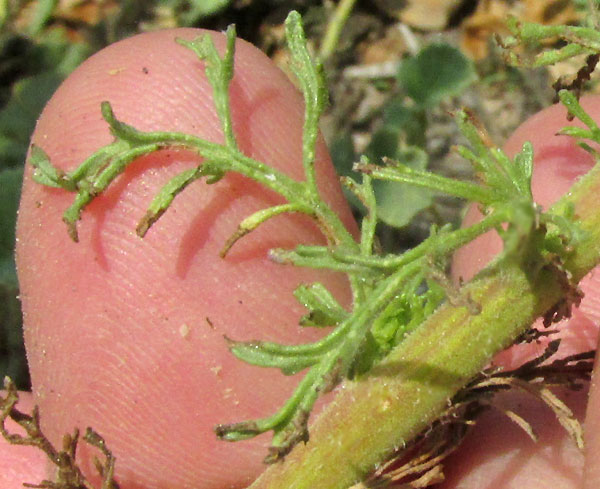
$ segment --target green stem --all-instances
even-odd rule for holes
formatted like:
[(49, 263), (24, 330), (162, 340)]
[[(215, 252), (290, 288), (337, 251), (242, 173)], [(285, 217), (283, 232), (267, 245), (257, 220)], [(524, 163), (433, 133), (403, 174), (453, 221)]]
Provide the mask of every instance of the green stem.
[(356, 2), (356, 0), (341, 0), (336, 8), (334, 13), (327, 26), (327, 29), (323, 39), (319, 53), (320, 58), (324, 61), (334, 54), (336, 48), (343, 29)]
[(419, 170), (414, 170), (406, 166), (388, 167), (382, 167), (377, 165), (360, 163), (354, 165), (354, 170), (363, 172), (369, 175), (373, 178), (388, 181), (420, 186), (468, 200), (478, 202), (487, 205), (497, 201), (498, 197), (494, 192), (494, 190), (469, 182), (457, 180), (428, 172)]
[[(508, 346), (528, 328), (535, 319), (549, 311), (566, 294), (557, 271), (536, 262), (525, 269), (514, 262), (502, 261), (487, 268), (465, 287), (464, 294), (481, 306), (481, 313), (473, 315), (467, 308), (445, 304), (361, 380), (348, 383), (310, 428), (310, 442), (297, 446), (282, 463), (269, 467), (250, 489), (345, 489), (363, 479), (396, 448), (411, 441), (443, 412), (449, 400), (474, 376), (481, 371), (495, 354)], [(565, 263), (577, 282), (600, 262), (600, 211), (597, 204), (597, 196), (600, 191), (600, 168), (596, 167), (554, 207), (558, 209), (574, 206), (583, 235), (573, 254)]]

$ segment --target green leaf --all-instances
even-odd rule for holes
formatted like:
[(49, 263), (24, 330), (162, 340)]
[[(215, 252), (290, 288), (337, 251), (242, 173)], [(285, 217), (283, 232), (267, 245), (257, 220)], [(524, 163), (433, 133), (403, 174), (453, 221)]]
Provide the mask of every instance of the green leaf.
[(222, 58), (217, 51), (210, 36), (206, 35), (190, 41), (179, 39), (175, 40), (180, 44), (195, 52), (198, 57), (206, 63), (205, 69), (205, 73), (213, 89), (213, 97), (216, 109), (223, 128), (226, 144), (232, 148), (237, 148), (229, 108), (229, 85), (233, 77), (233, 63), (235, 52), (235, 45), (236, 33), (234, 25), (230, 25), (226, 32), (227, 43), (225, 52)]
[(365, 156), (372, 162), (379, 164), (385, 156), (386, 157), (393, 158), (397, 152), (400, 144), (401, 136), (401, 132), (399, 129), (392, 126), (383, 126), (372, 135), (371, 140), (365, 151)]
[(407, 59), (401, 63), (398, 74), (398, 81), (407, 94), (419, 105), (423, 107), (432, 107), (438, 105), (444, 98), (457, 95), (473, 82), (476, 76), (472, 62), (462, 54), (460, 50), (447, 44), (441, 43), (428, 45), (415, 56)]
[(161, 3), (177, 11), (178, 25), (183, 26), (193, 26), (205, 18), (217, 14), (228, 6), (231, 2), (231, 0), (194, 0), (190, 1), (176, 0), (167, 1), (163, 0)]
[(42, 30), (49, 21), (58, 3), (58, 0), (39, 0), (35, 5), (29, 22), (28, 29), (30, 36), (40, 35)]
[(319, 132), (318, 123), (328, 101), (328, 92), (323, 65), (319, 61), (312, 58), (309, 52), (301, 17), (298, 12), (291, 11), (286, 19), (285, 24), (286, 39), (290, 57), (289, 65), (296, 77), (303, 93), (305, 105), (305, 112), (302, 137), (302, 160), (309, 191), (316, 195), (318, 191), (316, 185), (316, 175), (314, 166), (316, 153), (316, 143)]
[(315, 326), (317, 327), (337, 325), (347, 318), (348, 314), (339, 304), (329, 291), (320, 283), (315, 283), (308, 285), (301, 285), (294, 291), (294, 295), (298, 301), (302, 303), (310, 312), (299, 321), (302, 326)]
[[(358, 158), (355, 152), (351, 132), (343, 132), (335, 137), (331, 143), (329, 148), (332, 161), (337, 174), (341, 177), (351, 177), (360, 181), (362, 176), (356, 174), (352, 167)], [(352, 208), (357, 209), (363, 214), (365, 210), (356, 195), (345, 186), (343, 186), (343, 191), (346, 199)]]
[(355, 152), (351, 132), (343, 132), (335, 137), (330, 145), (330, 154), (336, 171), (339, 176), (356, 176), (356, 173), (352, 170), (354, 162), (358, 160), (357, 156)]
[(136, 229), (138, 236), (143, 237), (155, 221), (164, 213), (178, 193), (184, 189), (201, 174), (195, 167), (184, 171), (173, 177), (161, 189), (152, 201), (145, 215), (139, 223)]
[(237, 229), (226, 242), (220, 253), (221, 257), (225, 257), (233, 245), (241, 238), (249, 233), (268, 220), (285, 213), (304, 213), (308, 215), (313, 215), (313, 211), (310, 207), (296, 204), (281, 204), (260, 210), (247, 217), (239, 224)]
[(387, 353), (399, 342), (395, 339), (400, 335), (411, 320), (411, 299), (414, 303), (414, 296), (410, 295), (402, 294), (390, 303), (379, 317), (374, 322), (372, 330), (373, 338), (383, 353)]
[(34, 169), (33, 176), (34, 181), (43, 185), (55, 188), (62, 188), (60, 176), (58, 170), (51, 164), (47, 155), (42, 148), (36, 145), (32, 145), (30, 153), (29, 162)]
[(238, 342), (227, 338), (230, 351), (239, 359), (256, 366), (278, 368), (286, 375), (293, 375), (319, 362), (322, 355), (284, 355), (270, 351), (262, 346), (262, 342)]
[(23, 175), (22, 168), (4, 170), (0, 172), (0, 275), (0, 283), (17, 288), (17, 280), (14, 257), (15, 231), (17, 210), (19, 202)]
[[(76, 169), (66, 175), (55, 169), (41, 152), (32, 152), (41, 179), (77, 193), (64, 215), (72, 237), (77, 240), (75, 225), (87, 203), (107, 188), (127, 167), (141, 156), (166, 147), (193, 150), (204, 160), (201, 167), (189, 170), (171, 180), (151, 206), (150, 221), (167, 209), (174, 195), (202, 171), (213, 179), (232, 171), (249, 178), (278, 193), (285, 202), (256, 212), (242, 221), (233, 236), (234, 240), (271, 217), (286, 212), (302, 212), (313, 217), (328, 245), (299, 244), (294, 250), (271, 250), (268, 258), (277, 263), (345, 272), (352, 292), (352, 310), (343, 310), (325, 288), (317, 284), (299, 288), (295, 294), (311, 313), (303, 324), (335, 326), (323, 339), (305, 345), (282, 345), (263, 341), (241, 342), (229, 340), (230, 352), (250, 364), (280, 369), (286, 375), (308, 370), (286, 403), (273, 416), (216, 427), (216, 434), (224, 440), (242, 440), (272, 429), (274, 436), (267, 462), (279, 461), (298, 443), (307, 440), (307, 420), (317, 398), (345, 377), (362, 373), (398, 343), (438, 306), (447, 287), (423, 286), (428, 273), (445, 284), (437, 262), (443, 263), (449, 253), (492, 228), (501, 231), (516, 269), (521, 270), (526, 260), (542, 271), (544, 263), (536, 253), (549, 225), (553, 234), (547, 238), (547, 249), (565, 257), (576, 232), (562, 219), (545, 217), (534, 204), (529, 189), (533, 149), (528, 146), (512, 161), (495, 147), (470, 112), (458, 111), (457, 122), (471, 146), (458, 151), (474, 164), (479, 183), (459, 181), (426, 171), (428, 157), (420, 147), (407, 145), (407, 138), (416, 138), (425, 130), (425, 107), (462, 88), (467, 77), (444, 78), (443, 88), (437, 86), (443, 66), (431, 67), (427, 49), (408, 62), (425, 64), (430, 69), (414, 70), (410, 80), (424, 93), (411, 93), (417, 105), (413, 110), (401, 102), (384, 110), (384, 126), (374, 136), (367, 151), (372, 161), (364, 157), (354, 167), (363, 173), (361, 183), (348, 177), (343, 181), (367, 209), (361, 228), (361, 243), (356, 240), (321, 196), (315, 180), (314, 161), (318, 119), (327, 99), (321, 65), (310, 58), (299, 13), (291, 13), (286, 22), (286, 32), (294, 68), (306, 101), (302, 151), (305, 180), (295, 180), (264, 163), (243, 154), (236, 147), (232, 132), (228, 134), (230, 111), (228, 93), (234, 44), (232, 28), (228, 32), (228, 49), (222, 59), (209, 39), (187, 43), (203, 59), (225, 135), (223, 144), (206, 141), (189, 134), (165, 132), (142, 132), (116, 119), (107, 101), (101, 110), (116, 140), (93, 154)], [(484, 204), (489, 211), (480, 223), (458, 230), (432, 230), (432, 235), (420, 245), (400, 255), (380, 255), (373, 238), (377, 217), (398, 227), (406, 224), (418, 211), (431, 203), (432, 192), (444, 192)], [(487, 355), (481, 354), (468, 372), (479, 372)], [(511, 291), (530, 280), (519, 272)], [(343, 148), (346, 160), (353, 153), (350, 140)], [(481, 345), (476, 345), (460, 363), (468, 362)], [(439, 336), (457, 328), (452, 320)], [(390, 157), (385, 166), (374, 164), (385, 156)], [(441, 367), (447, 366), (447, 359), (440, 357)], [(448, 63), (449, 55), (435, 63)], [(443, 392), (441, 404), (450, 397)], [(431, 75), (426, 82), (417, 78)], [(461, 324), (467, 319), (460, 313)], [(419, 122), (414, 129), (413, 118)]]
[(426, 139), (427, 120), (425, 111), (420, 107), (409, 107), (401, 97), (395, 97), (386, 102), (383, 114), (383, 119), (385, 127), (392, 127), (402, 131), (406, 143), (410, 145), (416, 145), (421, 147), (425, 147)]
[[(429, 207), (433, 201), (433, 192), (428, 189), (395, 182), (380, 180), (374, 180), (373, 185), (377, 203), (377, 213), (380, 220), (391, 226), (400, 228), (409, 224), (416, 214)], [(428, 162), (427, 154), (421, 149), (415, 146), (411, 146), (396, 150), (393, 158), (413, 169), (420, 170), (425, 170)]]

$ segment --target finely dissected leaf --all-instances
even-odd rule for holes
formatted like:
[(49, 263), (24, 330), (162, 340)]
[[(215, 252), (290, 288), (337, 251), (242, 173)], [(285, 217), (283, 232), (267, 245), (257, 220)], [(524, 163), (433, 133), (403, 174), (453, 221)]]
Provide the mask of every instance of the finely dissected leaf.
[(564, 89), (559, 91), (558, 95), (560, 100), (565, 106), (571, 115), (583, 122), (587, 127), (587, 129), (568, 126), (563, 128), (558, 132), (561, 134), (583, 139), (588, 139), (595, 142), (600, 142), (600, 129), (595, 121), (583, 109), (580, 105), (576, 97), (569, 91)]
[(436, 106), (444, 98), (457, 95), (476, 79), (473, 63), (457, 49), (447, 44), (430, 44), (422, 50), (414, 57), (404, 60), (400, 66), (398, 77), (398, 81), (407, 94), (418, 104), (424, 107)]
[(238, 358), (253, 365), (264, 367), (273, 367), (278, 368), (286, 375), (292, 375), (300, 371), (317, 363), (321, 360), (322, 355), (318, 354), (294, 355), (289, 355), (274, 352), (266, 345), (264, 348), (261, 342), (237, 342), (232, 340), (228, 340), (230, 351)]
[(299, 204), (284, 204), (262, 209), (247, 217), (239, 224), (237, 229), (233, 234), (226, 242), (220, 253), (220, 257), (224, 257), (235, 243), (244, 236), (250, 233), (260, 225), (266, 221), (281, 214), (298, 213), (302, 213), (313, 216), (313, 211), (307, 206)]
[(36, 145), (32, 145), (29, 160), (34, 169), (33, 178), (36, 182), (46, 186), (57, 188), (61, 188), (61, 177), (58, 171), (51, 163), (47, 155), (42, 148)]
[[(555, 42), (546, 44), (550, 47), (537, 53), (532, 59), (519, 56), (513, 50), (507, 51), (507, 57), (512, 64), (519, 66), (539, 67), (553, 64), (583, 54), (592, 54), (600, 52), (600, 33), (594, 28), (574, 26), (556, 25), (543, 25), (530, 22), (520, 22), (515, 19), (509, 19), (508, 24), (513, 36), (500, 40), (501, 45), (506, 48), (512, 48), (520, 44), (538, 46), (548, 40), (562, 39), (566, 41), (563, 45)], [(562, 47), (553, 48), (557, 44)]]
[(309, 310), (309, 313), (300, 320), (300, 325), (305, 326), (315, 326), (319, 327), (326, 326), (333, 326), (337, 325), (347, 318), (348, 314), (340, 305), (330, 292), (321, 283), (315, 283), (308, 285), (300, 285), (294, 292), (295, 298)]
[(303, 166), (309, 191), (317, 194), (314, 166), (316, 141), (319, 133), (318, 123), (328, 101), (328, 95), (324, 72), (322, 64), (311, 57), (308, 49), (301, 17), (297, 12), (291, 11), (285, 22), (286, 38), (291, 57), (290, 66), (300, 83), (304, 97), (305, 105), (305, 114), (302, 139)]
[(413, 283), (406, 286), (398, 296), (386, 308), (383, 312), (374, 322), (372, 330), (373, 337), (382, 353), (386, 354), (394, 347), (402, 341), (404, 337), (408, 334), (425, 319), (440, 305), (445, 298), (445, 292), (433, 281), (423, 284), (424, 278), (418, 275)]
[(218, 116), (222, 124), (225, 137), (226, 144), (233, 149), (237, 147), (229, 109), (229, 97), (228, 88), (233, 76), (233, 63), (235, 51), (235, 44), (236, 32), (234, 26), (230, 26), (226, 31), (227, 43), (224, 58), (220, 57), (210, 37), (204, 36), (192, 41), (187, 41), (179, 38), (177, 42), (195, 52), (198, 57), (206, 62), (205, 73), (213, 89), (213, 97)]
[(184, 190), (187, 186), (202, 175), (201, 172), (194, 168), (180, 173), (174, 177), (165, 185), (162, 188), (152, 201), (145, 215), (137, 225), (136, 232), (140, 237), (144, 237), (151, 225), (158, 220), (170, 205), (177, 194)]

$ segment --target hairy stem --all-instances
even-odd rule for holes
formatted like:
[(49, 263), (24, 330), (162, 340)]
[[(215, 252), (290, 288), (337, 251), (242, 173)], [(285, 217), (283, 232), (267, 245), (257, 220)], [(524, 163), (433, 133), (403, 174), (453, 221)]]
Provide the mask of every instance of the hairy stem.
[[(396, 448), (405, 445), (436, 419), (447, 406), (448, 401), (500, 351), (508, 346), (527, 329), (536, 318), (549, 312), (567, 293), (560, 271), (537, 260), (518, 263), (505, 260), (487, 267), (460, 292), (481, 306), (481, 313), (474, 314), (465, 306), (444, 305), (362, 379), (347, 383), (334, 400), (310, 428), (310, 442), (296, 446), (283, 463), (269, 467), (250, 488), (255, 489), (306, 489), (318, 487), (322, 489), (344, 489), (363, 479)], [(583, 233), (572, 255), (564, 265), (577, 282), (600, 262), (600, 211), (597, 205), (597, 196), (600, 191), (600, 168), (596, 167), (574, 186), (569, 194), (555, 205), (554, 209), (573, 207)]]

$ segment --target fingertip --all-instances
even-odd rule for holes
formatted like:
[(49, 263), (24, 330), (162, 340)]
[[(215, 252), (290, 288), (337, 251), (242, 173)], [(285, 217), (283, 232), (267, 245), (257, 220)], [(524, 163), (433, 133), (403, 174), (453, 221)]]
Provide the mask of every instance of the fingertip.
[[(296, 385), (298, 377), (285, 377), (273, 369), (260, 369), (242, 363), (228, 352), (222, 334), (239, 339), (262, 339), (284, 343), (314, 341), (323, 332), (298, 328), (297, 319), (305, 312), (291, 293), (302, 282), (323, 282), (342, 302), (349, 297), (347, 283), (338, 275), (276, 265), (264, 258), (268, 247), (293, 247), (297, 244), (323, 242), (312, 220), (304, 216), (282, 216), (268, 222), (243, 239), (223, 261), (217, 254), (243, 217), (280, 201), (273, 193), (239, 175), (227, 175), (213, 186), (197, 180), (176, 198), (170, 208), (141, 241), (133, 231), (156, 192), (173, 176), (200, 163), (196, 154), (180, 151), (163, 151), (141, 158), (87, 208), (78, 226), (80, 243), (70, 243), (61, 220), (62, 211), (69, 205), (73, 195), (42, 188), (26, 179), (19, 219), (18, 260), (28, 353), (34, 390), (41, 406), (42, 420), (54, 442), (75, 426), (91, 426), (105, 438), (117, 457), (117, 475), (123, 487), (239, 487), (247, 485), (260, 471), (269, 435), (233, 445), (215, 440), (214, 424), (262, 417), (277, 411)], [(203, 31), (177, 30), (140, 35), (110, 47), (91, 58), (66, 81), (45, 109), (33, 138), (59, 167), (69, 171), (112, 138), (99, 112), (100, 102), (110, 100), (117, 118), (142, 130), (183, 131), (216, 143), (223, 140), (210, 89), (198, 58), (172, 40), (176, 37), (194, 37)], [(298, 92), (264, 54), (242, 41), (238, 42), (231, 100), (234, 129), (242, 152), (298, 179), (302, 178), (302, 140), (303, 104)], [(317, 162), (325, 197), (349, 224), (352, 220), (324, 146), (319, 144)], [(214, 34), (219, 51), (223, 46), (222, 36)], [(177, 468), (168, 474), (163, 467)]]

